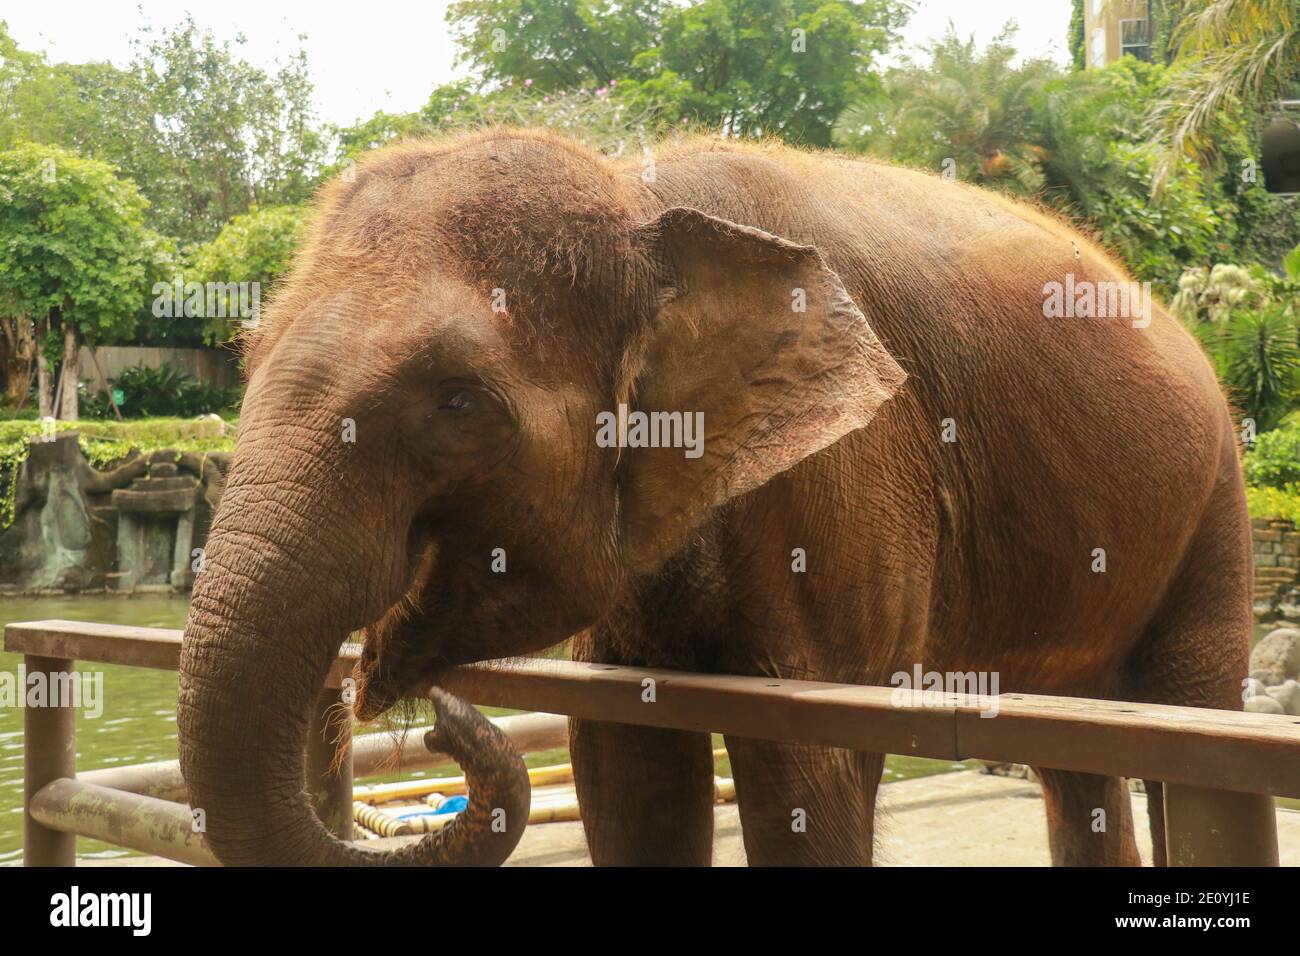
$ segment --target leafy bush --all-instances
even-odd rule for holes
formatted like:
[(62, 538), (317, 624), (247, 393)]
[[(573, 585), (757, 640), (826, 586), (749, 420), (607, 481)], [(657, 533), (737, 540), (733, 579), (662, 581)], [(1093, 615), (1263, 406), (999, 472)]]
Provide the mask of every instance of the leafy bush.
[(886, 74), (884, 96), (876, 100), (861, 100), (843, 113), (836, 128), (836, 143), (851, 150), (866, 151), (937, 172), (951, 170), (964, 180), (1022, 195), (1036, 195), (1044, 185), (1039, 164), (1043, 156), (1043, 122), (1038, 104), (1048, 83), (1060, 75), (1060, 69), (1050, 60), (1030, 58), (1016, 66), (1015, 25), (1010, 23), (981, 51), (972, 38), (962, 40), (951, 25), (943, 38), (926, 46), (927, 64), (907, 58)]
[(1211, 358), (1234, 403), (1240, 406), (1262, 432), (1277, 427), (1290, 413), (1300, 408), (1300, 248), (1285, 258), (1285, 274), (1278, 276), (1259, 266), (1242, 267), (1218, 263), (1210, 271), (1198, 267), (1185, 271), (1178, 282), (1178, 291), (1171, 303), (1172, 310), (1186, 323)]
[[(235, 390), (208, 386), (193, 379), (187, 372), (164, 363), (156, 368), (140, 365), (125, 370), (110, 384), (123, 392), (123, 399), (119, 404), (122, 416), (134, 418), (161, 416), (189, 417), (215, 412), (231, 404), (236, 399)], [(83, 411), (89, 418), (107, 418), (114, 415), (107, 395), (99, 394), (85, 398)]]
[(1300, 484), (1292, 484), (1283, 489), (1248, 487), (1246, 491), (1249, 514), (1253, 518), (1278, 518), (1290, 521), (1300, 526)]
[(1300, 412), (1290, 416), (1282, 426), (1259, 436), (1254, 448), (1246, 457), (1244, 463), (1246, 478), (1251, 485), (1275, 489), (1284, 489), (1289, 485), (1300, 485)]
[(1150, 185), (1163, 154), (1144, 129), (1148, 111), (1168, 81), (1169, 69), (1127, 57), (1101, 68), (1072, 73), (1050, 84), (1044, 101), (1045, 155), (1042, 165), (1046, 201), (1086, 220), (1110, 247), (1119, 253), (1138, 279), (1152, 281), (1162, 294), (1172, 289), (1183, 269), (1214, 259), (1227, 259), (1237, 238), (1235, 208), (1218, 179), (1186, 159), (1158, 201), (1151, 198)]

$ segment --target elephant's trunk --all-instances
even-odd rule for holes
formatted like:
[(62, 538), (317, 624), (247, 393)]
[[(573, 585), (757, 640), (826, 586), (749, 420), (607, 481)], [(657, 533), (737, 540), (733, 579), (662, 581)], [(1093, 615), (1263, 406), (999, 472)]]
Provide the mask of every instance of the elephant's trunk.
[[(439, 719), (433, 742), (465, 767), (470, 793), (470, 805), (451, 825), (400, 851), (380, 854), (340, 841), (327, 832), (310, 805), (304, 778), (304, 749), (309, 713), (344, 637), (373, 618), (400, 585), (402, 557), (376, 552), (374, 526), (396, 522), (364, 511), (354, 489), (327, 496), (313, 486), (306, 465), (275, 465), (287, 455), (282, 436), (276, 450), (242, 439), (208, 544), (204, 568), (197, 577), (182, 650), (177, 716), (181, 765), (193, 808), (204, 811), (207, 843), (223, 864), (232, 865), (496, 865), (508, 858), (526, 826), (529, 807), (528, 773), (507, 739), (471, 706), (442, 692), (432, 692)], [(338, 476), (337, 466), (321, 470)]]

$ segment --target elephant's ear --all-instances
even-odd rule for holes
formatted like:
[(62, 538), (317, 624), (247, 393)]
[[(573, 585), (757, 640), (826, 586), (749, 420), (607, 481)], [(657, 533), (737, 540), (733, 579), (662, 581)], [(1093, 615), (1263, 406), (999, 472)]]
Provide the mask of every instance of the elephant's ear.
[(635, 571), (650, 571), (677, 549), (715, 506), (754, 488), (869, 422), (907, 377), (881, 344), (839, 279), (815, 249), (687, 208), (672, 208), (639, 229), (637, 238), (654, 264), (660, 293), (658, 311), (628, 354), (624, 378), (633, 412), (681, 412), (693, 422), (703, 413), (703, 447), (688, 457), (683, 448), (629, 448), (622, 453), (621, 511), (627, 559)]

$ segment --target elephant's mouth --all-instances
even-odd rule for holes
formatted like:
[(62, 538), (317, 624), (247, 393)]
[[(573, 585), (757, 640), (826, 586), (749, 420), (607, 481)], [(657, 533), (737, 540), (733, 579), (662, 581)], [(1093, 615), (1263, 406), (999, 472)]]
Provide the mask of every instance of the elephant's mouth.
[(372, 720), (386, 713), (404, 698), (424, 696), (448, 666), (460, 662), (447, 659), (431, 631), (428, 619), (418, 605), (418, 597), (414, 591), (371, 625), (363, 629), (363, 648), (352, 674), (357, 686), (355, 713), (360, 720)]
[(368, 635), (362, 654), (354, 668), (352, 675), (357, 687), (354, 711), (357, 718), (364, 721), (374, 720), (393, 708), (403, 698), (420, 696), (436, 683), (439, 675), (446, 665), (436, 660), (418, 664), (404, 662), (399, 655), (381, 654), (373, 645)]

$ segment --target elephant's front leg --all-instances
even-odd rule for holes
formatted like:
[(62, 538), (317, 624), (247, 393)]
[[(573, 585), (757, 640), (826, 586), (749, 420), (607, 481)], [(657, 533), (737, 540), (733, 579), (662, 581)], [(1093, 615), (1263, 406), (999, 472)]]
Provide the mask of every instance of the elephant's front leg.
[(709, 734), (574, 719), (570, 720), (570, 748), (580, 811), (594, 865), (645, 865), (650, 866), (711, 865), (713, 837), (713, 761)]
[(746, 855), (750, 866), (863, 866), (872, 864), (875, 800), (883, 768), (883, 755), (821, 747), (784, 744), (727, 736), (726, 743), (735, 779)]

